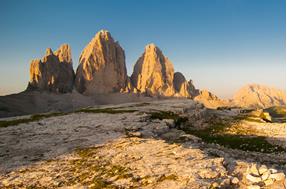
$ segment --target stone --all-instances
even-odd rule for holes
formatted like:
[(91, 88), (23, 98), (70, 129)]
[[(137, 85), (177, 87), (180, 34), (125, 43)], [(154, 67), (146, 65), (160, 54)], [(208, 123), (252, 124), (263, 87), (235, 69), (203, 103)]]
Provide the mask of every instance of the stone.
[(216, 178), (220, 176), (220, 173), (218, 172), (207, 169), (202, 169), (204, 170), (200, 170), (198, 174), (199, 174), (199, 176), (203, 179), (212, 179)]
[(248, 188), (246, 189), (260, 189), (260, 186), (256, 185), (251, 185), (246, 187)]
[(267, 186), (271, 185), (275, 182), (274, 181), (273, 179), (268, 179), (264, 181), (264, 184)]
[(70, 46), (66, 44), (62, 44), (57, 51), (53, 52), (51, 48), (46, 48), (46, 55), (41, 59), (35, 59), (31, 61), (30, 68), (30, 80), (28, 84), (27, 90), (29, 91), (33, 90), (46, 91), (63, 93), (72, 92), (73, 88), (74, 80), (74, 73), (72, 65), (72, 61), (71, 50)]
[(262, 112), (262, 115), (261, 113), (260, 118), (264, 120), (266, 122), (272, 122), (272, 118), (270, 114), (267, 112)]
[(275, 169), (272, 168), (270, 169), (269, 170), (271, 174), (279, 172)]
[(272, 174), (268, 177), (271, 179), (276, 179), (274, 180), (279, 181), (285, 179), (285, 174), (283, 173), (276, 173)]
[(212, 183), (210, 188), (218, 188), (219, 186), (220, 185), (216, 182), (215, 182), (213, 183)]
[(254, 175), (259, 176), (260, 174), (257, 168), (257, 165), (256, 164), (252, 164), (249, 170), (249, 172), (253, 174)]
[(105, 30), (100, 30), (84, 49), (81, 54), (80, 59), (80, 63), (77, 69), (75, 82), (76, 88), (79, 92), (89, 95), (96, 94), (102, 94), (114, 92), (128, 91), (130, 86), (128, 83), (129, 77), (128, 79), (127, 72), (125, 62), (125, 55), (124, 51), (118, 42), (114, 40), (109, 32)]
[(175, 126), (174, 120), (172, 119), (163, 119), (162, 121), (166, 123), (166, 125), (170, 128), (174, 128)]
[(231, 183), (235, 185), (239, 183), (239, 179), (237, 177), (233, 177), (231, 180)]
[(176, 93), (173, 86), (174, 70), (173, 65), (168, 58), (164, 56), (162, 52), (155, 44), (150, 44), (145, 47), (145, 50), (141, 57), (137, 61), (135, 65), (133, 72), (131, 76), (131, 81), (134, 87), (137, 88), (140, 93), (144, 93), (149, 96), (172, 96)]
[(129, 132), (128, 131), (127, 136), (132, 137), (141, 137), (142, 135), (142, 133), (140, 132)]
[(259, 177), (254, 176), (250, 174), (248, 174), (247, 173), (246, 178), (253, 183), (257, 183), (261, 181), (261, 178)]
[(267, 171), (263, 173), (261, 177), (261, 178), (263, 181), (268, 179), (270, 175), (270, 173), (271, 172)]

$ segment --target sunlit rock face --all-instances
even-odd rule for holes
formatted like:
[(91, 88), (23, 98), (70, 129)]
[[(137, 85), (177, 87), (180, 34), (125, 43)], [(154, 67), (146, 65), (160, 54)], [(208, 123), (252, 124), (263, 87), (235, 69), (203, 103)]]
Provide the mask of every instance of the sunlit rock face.
[(174, 96), (175, 92), (173, 85), (174, 69), (172, 64), (167, 57), (165, 57), (160, 49), (153, 44), (150, 44), (145, 47), (145, 50), (141, 57), (138, 59), (134, 67), (133, 73), (131, 77), (131, 81), (134, 87), (141, 93), (145, 93), (152, 96), (156, 95), (169, 96)]
[(285, 91), (274, 88), (262, 85), (256, 84), (251, 84), (244, 86), (236, 92), (236, 93), (233, 98), (235, 104), (239, 106), (245, 107), (258, 108), (267, 108), (273, 106), (285, 106), (286, 104), (286, 96)]
[(30, 66), (30, 80), (28, 85), (27, 90), (33, 90), (46, 91), (64, 93), (71, 92), (73, 89), (74, 77), (74, 73), (72, 65), (71, 50), (70, 45), (64, 44), (59, 47), (58, 51), (53, 52), (49, 47), (46, 51), (46, 53), (42, 60), (38, 59), (32, 60)]
[(196, 96), (198, 92), (198, 90), (196, 90), (191, 80), (187, 81), (182, 73), (178, 72), (175, 72), (174, 74), (174, 78), (173, 83), (176, 94), (174, 95), (180, 97), (185, 97), (190, 98)]
[(212, 93), (207, 90), (199, 90), (197, 96), (195, 96), (194, 100), (199, 102), (203, 104), (204, 104), (205, 107), (210, 108), (214, 108), (226, 106), (230, 106), (231, 104), (232, 103), (228, 100), (221, 99)]
[(79, 92), (87, 94), (97, 94), (115, 92), (122, 92), (129, 91), (128, 84), (128, 80), (125, 62), (125, 55), (124, 51), (118, 42), (114, 41), (114, 40), (109, 32), (105, 30), (100, 30), (90, 42), (84, 49), (80, 57), (80, 63), (77, 69), (75, 82), (76, 88)]

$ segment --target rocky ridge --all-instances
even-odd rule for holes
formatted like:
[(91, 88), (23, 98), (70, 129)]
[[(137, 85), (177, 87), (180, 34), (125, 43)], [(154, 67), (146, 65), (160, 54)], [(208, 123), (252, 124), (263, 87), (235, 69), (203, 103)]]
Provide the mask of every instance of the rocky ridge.
[(236, 92), (233, 98), (234, 103), (239, 106), (245, 107), (256, 108), (268, 108), (274, 106), (285, 106), (286, 104), (286, 95), (284, 91), (275, 88), (257, 84), (251, 84), (244, 86)]

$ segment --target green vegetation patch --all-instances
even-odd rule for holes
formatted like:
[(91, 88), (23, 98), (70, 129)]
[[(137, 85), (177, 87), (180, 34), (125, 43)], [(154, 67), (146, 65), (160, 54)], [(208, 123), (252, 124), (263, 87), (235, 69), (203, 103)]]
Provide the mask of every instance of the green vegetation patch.
[[(150, 119), (157, 119), (161, 120), (166, 119), (173, 119), (177, 128), (186, 132), (186, 133), (194, 135), (200, 138), (207, 143), (213, 143), (221, 145), (228, 148), (237, 149), (245, 151), (252, 151), (265, 153), (282, 152), (287, 151), (282, 147), (278, 145), (273, 145), (268, 142), (265, 137), (259, 136), (249, 136), (237, 134), (235, 135), (225, 133), (232, 125), (232, 123), (244, 119), (252, 119), (252, 121), (261, 121), (251, 117), (245, 116), (236, 117), (234, 121), (229, 123), (217, 123), (211, 124), (208, 128), (202, 129), (197, 129), (188, 124), (187, 123), (188, 117), (183, 117), (175, 113), (168, 111), (161, 111), (157, 112), (150, 112)], [(184, 128), (179, 126), (184, 125)]]
[(149, 113), (150, 115), (149, 119), (150, 118), (152, 120), (157, 119), (161, 120), (166, 119), (173, 119), (175, 124), (175, 125), (179, 127), (182, 124), (188, 121), (188, 118), (187, 117), (183, 117), (173, 112), (169, 111), (159, 111), (157, 112), (153, 112)]
[(185, 127), (184, 131), (188, 133), (196, 136), (201, 138), (204, 142), (218, 144), (228, 148), (237, 149), (245, 151), (250, 151), (266, 153), (283, 152), (287, 151), (282, 147), (278, 145), (273, 145), (268, 142), (267, 141), (265, 137), (261, 136), (254, 136), (238, 135), (226, 134), (225, 135), (224, 130), (230, 126), (227, 124), (223, 124), (217, 123), (219, 124), (213, 125), (203, 130), (199, 130)]
[(9, 108), (2, 106), (1, 108), (0, 106), (0, 111), (6, 112), (10, 112)]
[[(63, 183), (63, 186), (68, 186), (80, 183), (84, 185), (88, 185), (92, 188), (98, 189), (99, 188), (109, 188), (107, 189), (116, 188), (120, 188), (113, 183), (110, 179), (111, 177), (115, 180), (132, 178), (133, 181), (133, 176), (130, 172), (130, 169), (121, 165), (115, 165), (101, 157), (97, 157), (100, 146), (99, 147), (95, 147), (83, 149), (79, 149), (75, 152), (79, 155), (80, 159), (72, 160), (71, 163), (71, 171), (68, 171), (74, 176), (68, 181), (70, 182)], [(136, 185), (136, 180), (135, 183)]]
[(66, 115), (68, 113), (64, 113), (56, 112), (57, 113), (43, 114), (38, 114), (32, 115), (28, 118), (17, 119), (13, 120), (6, 120), (0, 121), (0, 128), (3, 127), (13, 126), (18, 125), (23, 123), (27, 123), (35, 121), (38, 121), (42, 119), (51, 117), (60, 116)]
[(74, 112), (76, 113), (80, 112), (89, 113), (105, 113), (112, 114), (127, 113), (132, 113), (138, 111), (136, 110), (124, 110), (112, 108), (96, 109), (87, 108), (85, 109), (81, 109)]
[(89, 113), (106, 113), (110, 114), (127, 113), (132, 113), (138, 111), (136, 110), (124, 110), (108, 108), (102, 109), (98, 109), (84, 108), (86, 109), (81, 109), (74, 112), (62, 113), (64, 112), (57, 112), (45, 114), (38, 114), (32, 115), (28, 118), (17, 119), (13, 120), (6, 120), (0, 121), (0, 128), (3, 127), (13, 126), (18, 125), (23, 123), (27, 123), (41, 120), (45, 118), (60, 116), (67, 115), (71, 113), (76, 113), (80, 112)]

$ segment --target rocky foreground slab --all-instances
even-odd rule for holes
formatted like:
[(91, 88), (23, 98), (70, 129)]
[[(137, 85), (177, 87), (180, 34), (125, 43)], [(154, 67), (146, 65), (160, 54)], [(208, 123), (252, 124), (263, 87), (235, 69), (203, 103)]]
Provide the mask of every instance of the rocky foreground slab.
[[(191, 100), (164, 100), (160, 101), (92, 107), (68, 113), (54, 113), (12, 118), (0, 120), (0, 172), (0, 188), (134, 188), (263, 188), (285, 188), (285, 146), (277, 145), (276, 140), (285, 140), (285, 123), (277, 124), (271, 135), (266, 132), (258, 132), (259, 126), (273, 127), (272, 123), (256, 122), (247, 119), (237, 111), (227, 110), (210, 110), (198, 103)], [(245, 133), (241, 133), (241, 128), (245, 128), (248, 124), (253, 126)], [(235, 125), (244, 125), (237, 130)], [(255, 133), (260, 133), (259, 137)]]

